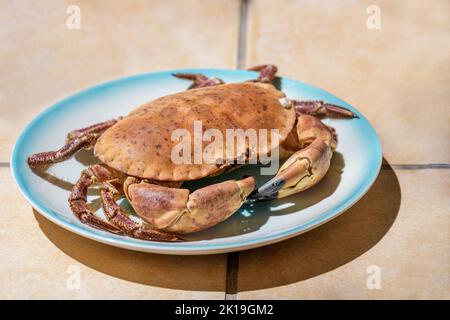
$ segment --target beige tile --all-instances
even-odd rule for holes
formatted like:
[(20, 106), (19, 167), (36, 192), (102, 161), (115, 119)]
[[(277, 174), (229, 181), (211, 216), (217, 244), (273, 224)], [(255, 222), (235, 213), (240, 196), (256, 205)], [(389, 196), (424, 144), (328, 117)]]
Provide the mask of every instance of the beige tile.
[[(450, 170), (395, 171), (384, 169), (370, 191), (353, 207), (341, 216), (318, 228), (292, 239), (270, 246), (241, 253), (238, 279), (239, 299), (291, 298), (308, 299), (433, 299), (450, 298), (450, 263), (449, 259), (450, 245), (449, 239), (450, 219), (448, 190), (450, 189)], [(380, 267), (381, 277), (381, 290), (368, 290), (367, 285), (368, 277), (367, 268), (374, 265)]]
[[(223, 299), (225, 286), (226, 262), (226, 255), (196, 256), (169, 256), (134, 252), (108, 246), (81, 237), (59, 227), (39, 215), (22, 198), (12, 180), (8, 168), (0, 168), (0, 215), (2, 219), (0, 226), (0, 250), (1, 254), (0, 283), (0, 299), (52, 299), (56, 298), (69, 299)], [(80, 277), (80, 289), (72, 289), (76, 282), (73, 277), (79, 270)]]
[[(273, 1), (259, 0), (250, 4), (247, 66), (272, 62), (280, 67), (280, 74), (318, 86), (333, 93), (361, 110), (373, 124), (381, 138), (386, 159), (392, 163), (409, 163), (450, 162), (450, 126), (450, 89), (450, 2), (446, 0), (434, 1), (432, 5), (425, 1), (418, 0), (398, 1), (382, 0), (337, 1), (293, 0)], [(369, 5), (377, 5), (381, 11), (381, 30), (369, 30), (365, 24), (369, 16), (366, 12)]]
[(76, 1), (81, 10), (81, 30), (68, 30), (66, 26), (67, 15), (66, 10), (73, 1), (60, 1), (40, 0), (36, 1), (3, 1), (0, 13), (0, 110), (0, 161), (8, 161), (12, 145), (23, 127), (43, 109), (67, 95), (104, 81), (138, 73), (176, 68), (199, 67), (236, 68), (236, 62), (239, 4), (239, 0), (205, 1), (161, 1), (144, 0), (96, 1), (82, 0)]

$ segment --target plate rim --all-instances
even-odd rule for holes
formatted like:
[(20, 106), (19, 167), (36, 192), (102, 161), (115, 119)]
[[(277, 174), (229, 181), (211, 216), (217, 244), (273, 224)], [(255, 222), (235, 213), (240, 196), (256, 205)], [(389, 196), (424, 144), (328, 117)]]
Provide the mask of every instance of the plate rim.
[[(142, 77), (164, 75), (179, 72), (197, 72), (201, 73), (224, 72), (240, 72), (257, 73), (253, 71), (230, 69), (204, 68), (186, 68), (152, 72), (146, 72), (114, 79), (97, 84), (68, 95), (49, 106), (35, 116), (23, 129), (14, 144), (10, 160), (11, 165), (10, 170), (14, 181), (23, 197), (44, 217), (61, 227), (76, 234), (102, 243), (136, 251), (175, 255), (192, 255), (215, 254), (237, 251), (241, 251), (276, 243), (309, 231), (337, 217), (350, 208), (366, 194), (376, 180), (382, 166), (382, 149), (380, 139), (372, 125), (357, 109), (344, 101), (347, 106), (356, 111), (361, 118), (365, 120), (373, 134), (375, 144), (373, 160), (377, 160), (377, 165), (354, 194), (345, 201), (323, 212), (317, 217), (305, 223), (283, 230), (260, 236), (253, 239), (241, 240), (226, 244), (210, 244), (194, 245), (187, 247), (180, 246), (174, 243), (147, 241), (138, 242), (125, 239), (116, 239), (105, 236), (92, 228), (86, 228), (66, 221), (56, 216), (49, 210), (37, 203), (27, 191), (24, 182), (20, 180), (19, 169), (18, 148), (33, 126), (54, 110), (64, 103), (87, 93), (96, 91), (115, 83), (124, 82)], [(307, 83), (285, 77), (279, 77), (285, 80), (296, 83), (313, 89), (322, 91), (343, 102), (343, 100), (328, 91)]]

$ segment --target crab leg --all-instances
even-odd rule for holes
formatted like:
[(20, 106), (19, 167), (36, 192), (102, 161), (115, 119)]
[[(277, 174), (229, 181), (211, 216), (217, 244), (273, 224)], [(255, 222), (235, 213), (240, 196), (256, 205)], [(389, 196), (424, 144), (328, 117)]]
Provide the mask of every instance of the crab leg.
[(333, 104), (327, 103), (323, 101), (307, 101), (291, 100), (294, 104), (295, 110), (297, 114), (322, 115), (330, 117), (339, 118), (359, 118), (359, 116), (354, 113), (350, 110)]
[(308, 189), (317, 183), (324, 177), (330, 166), (330, 161), (337, 142), (334, 130), (332, 130), (315, 117), (307, 115), (298, 116), (297, 129), (297, 135), (300, 143), (300, 147), (306, 147), (294, 153), (288, 159), (279, 170), (276, 176), (263, 185), (249, 196), (249, 201), (266, 200), (281, 198)]
[(247, 69), (251, 71), (256, 71), (260, 72), (260, 73), (257, 79), (252, 81), (259, 82), (268, 83), (272, 83), (275, 78), (275, 74), (276, 74), (278, 70), (276, 66), (274, 65), (266, 64), (268, 65), (260, 65)]
[(122, 119), (122, 117), (120, 117), (116, 119), (113, 119), (103, 122), (91, 125), (87, 127), (79, 129), (74, 130), (68, 133), (67, 137), (68, 141), (72, 140), (85, 134), (90, 133), (102, 133), (107, 129), (113, 125), (118, 121)]
[(59, 150), (43, 152), (34, 154), (28, 157), (27, 162), (30, 167), (34, 167), (51, 164), (63, 161), (65, 160), (83, 148), (88, 148), (92, 147), (103, 132), (117, 122), (121, 118), (111, 120), (80, 129), (72, 131), (68, 134), (68, 139), (65, 145), (62, 146)]
[(109, 221), (117, 227), (123, 232), (128, 235), (135, 238), (144, 240), (163, 241), (167, 241), (171, 242), (175, 241), (179, 241), (179, 238), (174, 235), (164, 233), (141, 226), (130, 218), (125, 213), (116, 202), (114, 198), (115, 194), (120, 193), (110, 183), (103, 183), (101, 187), (100, 192), (103, 207), (105, 214)]
[(130, 184), (125, 192), (131, 204), (139, 216), (158, 230), (177, 233), (190, 233), (206, 229), (213, 226), (226, 219), (239, 209), (244, 202), (246, 198), (253, 190), (255, 186), (255, 182), (254, 178), (250, 177), (239, 181), (231, 180), (208, 186), (197, 190), (192, 193), (186, 189), (171, 188), (144, 182)]
[(95, 180), (101, 180), (111, 178), (113, 178), (113, 174), (101, 165), (93, 165), (83, 171), (79, 179), (73, 188), (69, 198), (69, 205), (72, 211), (81, 222), (96, 228), (118, 234), (124, 234), (120, 229), (96, 216), (94, 214), (89, 208), (87, 204), (87, 192), (89, 187), (93, 184)]
[(188, 88), (191, 89), (200, 88), (224, 84), (224, 81), (221, 79), (216, 77), (212, 78), (208, 78), (207, 76), (200, 74), (177, 73), (176, 73), (172, 75), (178, 78), (189, 80), (193, 81), (192, 85)]
[(35, 167), (43, 165), (47, 165), (63, 161), (71, 156), (81, 149), (90, 147), (94, 145), (100, 134), (94, 133), (87, 133), (68, 141), (63, 147), (56, 151), (50, 151), (38, 153), (33, 155), (29, 156), (27, 162), (30, 167)]
[[(176, 241), (179, 239), (175, 236), (144, 228), (126, 215), (114, 199), (114, 195), (121, 193), (117, 191), (122, 184), (123, 180), (123, 174), (102, 165), (93, 165), (83, 171), (78, 181), (75, 185), (69, 197), (69, 205), (73, 212), (81, 222), (96, 228), (111, 232), (117, 234), (125, 234), (139, 239), (161, 241)], [(100, 194), (103, 208), (109, 223), (96, 216), (88, 207), (87, 202), (87, 190), (95, 182), (101, 182)]]
[[(190, 89), (201, 88), (223, 84), (225, 82), (221, 79), (216, 77), (212, 78), (208, 78), (207, 76), (200, 74), (176, 73), (172, 75), (178, 78), (189, 80), (193, 81), (193, 84), (188, 88)], [(261, 72), (256, 80), (250, 80), (256, 82), (272, 83), (275, 78), (275, 75), (277, 71), (277, 67), (273, 65), (260, 65), (248, 69), (248, 70)]]

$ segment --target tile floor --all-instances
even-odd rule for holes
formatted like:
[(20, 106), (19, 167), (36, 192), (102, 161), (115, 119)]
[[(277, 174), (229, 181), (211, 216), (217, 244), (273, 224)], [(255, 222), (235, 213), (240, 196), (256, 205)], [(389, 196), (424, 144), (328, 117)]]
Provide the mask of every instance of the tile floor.
[[(0, 12), (0, 140), (0, 212), (3, 222), (0, 226), (0, 251), (2, 255), (2, 267), (0, 271), (0, 298), (104, 298), (108, 299), (169, 298), (259, 299), (274, 298), (326, 299), (367, 298), (450, 298), (449, 230), (450, 148), (449, 142), (450, 98), (450, 1), (434, 0), (433, 5), (421, 0), (396, 1), (380, 0), (363, 1), (263, 0), (244, 1), (244, 15), (240, 0), (206, 1), (77, 1), (82, 13), (81, 30), (68, 30), (66, 26), (68, 1), (34, 1), (5, 1)], [(342, 216), (308, 233), (277, 244), (232, 255), (239, 268), (236, 277), (227, 278), (227, 255), (180, 257), (138, 253), (110, 247), (80, 237), (64, 230), (43, 218), (29, 206), (16, 189), (9, 172), (10, 152), (16, 138), (25, 125), (43, 109), (67, 95), (100, 82), (140, 72), (187, 67), (237, 68), (239, 58), (244, 66), (270, 62), (279, 65), (280, 74), (319, 86), (343, 98), (366, 114), (382, 139), (385, 163), (377, 181), (365, 197)], [(367, 282), (373, 269), (380, 267), (381, 289), (368, 289)], [(367, 20), (373, 14), (371, 4), (380, 10), (380, 29), (368, 29)], [(73, 273), (81, 273), (80, 289), (73, 290)], [(237, 288), (225, 295), (227, 288)]]

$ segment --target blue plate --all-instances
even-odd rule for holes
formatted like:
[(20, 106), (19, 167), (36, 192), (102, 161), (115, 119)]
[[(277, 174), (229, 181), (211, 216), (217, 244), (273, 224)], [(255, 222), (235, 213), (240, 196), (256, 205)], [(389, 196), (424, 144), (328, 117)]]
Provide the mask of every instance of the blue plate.
[[(256, 78), (256, 72), (240, 70), (202, 69), (185, 69), (142, 74), (112, 81), (98, 85), (68, 97), (50, 107), (35, 118), (25, 129), (16, 142), (11, 159), (12, 174), (20, 190), (29, 203), (48, 219), (72, 232), (103, 243), (134, 250), (167, 254), (209, 254), (243, 250), (273, 243), (292, 237), (318, 226), (342, 213), (360, 199), (368, 190), (377, 177), (381, 165), (382, 155), (380, 142), (373, 128), (362, 114), (340, 99), (318, 88), (286, 78), (281, 78), (281, 88), (289, 98), (323, 100), (349, 108), (359, 115), (359, 119), (346, 120), (340, 119), (324, 119), (326, 123), (336, 129), (340, 140), (329, 171), (324, 179), (316, 186), (306, 191), (281, 200), (251, 204), (246, 204), (228, 220), (208, 230), (189, 235), (189, 241), (177, 243), (149, 242), (103, 232), (80, 223), (71, 212), (67, 201), (71, 187), (77, 180), (83, 168), (96, 161), (88, 151), (81, 152), (69, 160), (50, 167), (47, 172), (36, 174), (29, 169), (26, 162), (28, 155), (41, 151), (57, 149), (63, 144), (68, 131), (125, 114), (141, 104), (161, 96), (185, 90), (190, 84), (186, 81), (174, 78), (171, 74), (176, 72), (199, 73), (222, 78), (225, 82), (238, 82)], [(243, 175), (259, 175), (258, 166), (247, 166), (237, 171), (191, 184), (192, 187)], [(94, 191), (89, 198), (94, 208), (98, 206), (97, 196)], [(259, 185), (270, 177), (257, 177)], [(121, 205), (127, 206), (126, 199)], [(102, 215), (101, 210), (97, 210), (98, 215)]]

